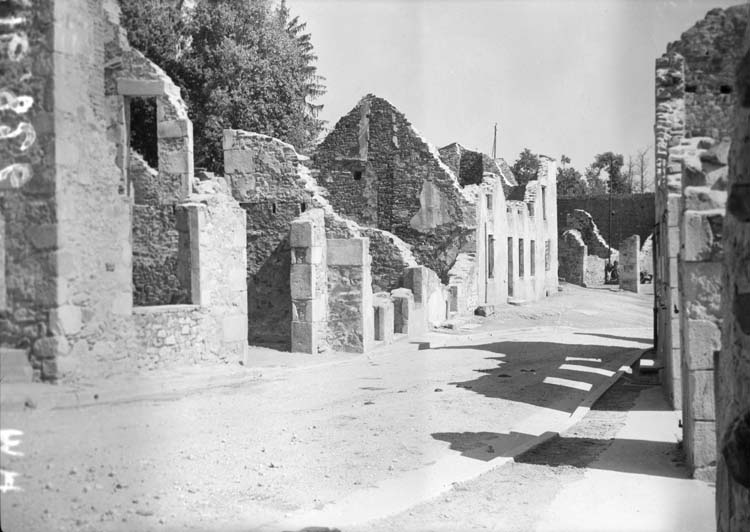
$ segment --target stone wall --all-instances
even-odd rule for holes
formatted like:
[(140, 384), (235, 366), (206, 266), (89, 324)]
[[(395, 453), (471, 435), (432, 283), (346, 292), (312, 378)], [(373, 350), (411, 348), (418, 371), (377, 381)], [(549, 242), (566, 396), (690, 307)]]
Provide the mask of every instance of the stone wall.
[(327, 342), (333, 350), (360, 353), (371, 350), (374, 343), (374, 325), (373, 294), (371, 289), (369, 243), (367, 238), (352, 238), (348, 239), (328, 239), (327, 244), (328, 335)]
[(750, 459), (747, 451), (750, 447), (750, 336), (750, 220), (750, 51), (750, 31), (747, 32), (741, 49), (743, 56), (738, 65), (735, 86), (737, 98), (734, 112), (735, 120), (729, 163), (728, 181), (729, 195), (722, 233), (724, 261), (721, 283), (722, 314), (723, 319), (721, 349), (716, 359), (716, 429), (719, 448), (716, 481), (717, 531), (722, 532), (738, 532), (750, 529)]
[(621, 242), (619, 250), (619, 284), (621, 289), (638, 293), (640, 290), (640, 236), (634, 235)]
[[(43, 134), (45, 168), (20, 186), (20, 177), (14, 177), (12, 194), (19, 194), (10, 209), (5, 189), (3, 193), (8, 304), (14, 307), (13, 320), (3, 320), (3, 344), (31, 346), (31, 362), (37, 377), (52, 380), (62, 376), (70, 379), (136, 371), (140, 368), (197, 360), (244, 360), (246, 345), (246, 287), (244, 282), (228, 289), (226, 281), (245, 269), (244, 246), (244, 218), (239, 216), (239, 208), (218, 183), (192, 184), (191, 127), (178, 89), (160, 69), (130, 47), (119, 23), (119, 8), (116, 1), (58, 0), (34, 4), (39, 13), (31, 31), (44, 30), (44, 50), (39, 50), (34, 63), (20, 66), (31, 70), (50, 67), (47, 80), (36, 79), (32, 85), (45, 93), (36, 102), (44, 107)], [(134, 183), (131, 179), (127, 107), (129, 96), (156, 97), (160, 160), (154, 207), (170, 206), (158, 219), (147, 217), (157, 233), (174, 224), (179, 240), (188, 240), (178, 275), (189, 284), (195, 305), (172, 308), (150, 307), (133, 312), (133, 257), (131, 237)], [(4, 94), (0, 103), (18, 115), (26, 104)], [(35, 319), (34, 337), (15, 323), (16, 315), (28, 324)], [(170, 212), (185, 212), (183, 229)], [(41, 271), (33, 262), (43, 255), (47, 270)], [(22, 265), (26, 273), (17, 277), (16, 265)], [(12, 92), (19, 88), (11, 81), (6, 85)], [(30, 169), (42, 158), (35, 154)], [(242, 241), (233, 236), (239, 228)], [(44, 312), (36, 301), (44, 301)]]
[[(5, 130), (0, 137), (0, 209), (4, 222), (3, 249), (3, 305), (0, 309), (0, 344), (4, 347), (19, 347), (28, 350), (35, 342), (50, 336), (48, 325), (50, 310), (57, 305), (57, 268), (54, 259), (58, 245), (57, 238), (58, 213), (55, 204), (56, 185), (54, 172), (56, 143), (53, 117), (57, 100), (54, 90), (52, 57), (55, 32), (51, 0), (32, 3), (12, 3), (4, 7), (0, 33), (0, 129)], [(55, 377), (54, 362), (45, 362), (38, 356), (33, 357), (35, 373), (51, 380)]]
[(451, 267), (464, 246), (473, 240), (476, 224), (473, 201), (459, 184), (456, 175), (442, 162), (436, 149), (417, 134), (404, 115), (382, 98), (369, 95), (361, 100), (353, 110), (338, 121), (334, 128), (317, 148), (313, 160), (317, 182), (328, 190), (331, 204), (337, 212), (365, 226), (376, 227), (393, 233), (410, 245), (418, 262), (436, 271), (445, 282)]
[(679, 249), (679, 205), (681, 189), (682, 167), (679, 159), (681, 142), (685, 133), (685, 114), (684, 91), (685, 67), (683, 58), (677, 54), (667, 54), (656, 60), (655, 188), (655, 217), (657, 225), (654, 235), (654, 250), (655, 262), (654, 273), (655, 345), (656, 357), (665, 365), (663, 381), (667, 398), (675, 409), (682, 409), (679, 321), (680, 303), (677, 291), (677, 257)]
[(683, 33), (678, 41), (670, 43), (667, 48), (667, 53), (676, 53), (683, 57), (688, 67), (685, 73), (685, 118), (686, 136), (691, 137), (707, 136), (718, 139), (731, 135), (733, 114), (735, 69), (741, 58), (742, 41), (748, 22), (745, 4), (724, 9), (712, 9), (706, 14), (705, 18)]
[(617, 194), (612, 196), (612, 234), (608, 237), (609, 227), (609, 195), (557, 198), (557, 209), (558, 227), (562, 229), (567, 228), (567, 216), (578, 210), (586, 211), (590, 215), (604, 237), (614, 243), (620, 242), (633, 234), (638, 234), (642, 243), (654, 232), (655, 217), (654, 193), (645, 193), (641, 194)]
[(585, 259), (588, 254), (588, 249), (581, 236), (580, 232), (575, 229), (569, 229), (563, 232), (559, 242), (559, 265), (558, 276), (569, 283), (581, 286), (589, 286), (585, 279)]

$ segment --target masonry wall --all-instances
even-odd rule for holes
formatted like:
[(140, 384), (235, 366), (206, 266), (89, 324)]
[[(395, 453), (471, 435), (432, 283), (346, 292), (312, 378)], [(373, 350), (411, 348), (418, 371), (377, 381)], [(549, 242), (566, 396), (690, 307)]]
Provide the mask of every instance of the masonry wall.
[(583, 210), (590, 214), (603, 236), (611, 242), (617, 243), (634, 234), (638, 234), (642, 243), (654, 232), (655, 216), (654, 193), (620, 195), (613, 195), (612, 202), (612, 233), (609, 237), (609, 195), (574, 197), (560, 197), (557, 201), (557, 214), (558, 228), (562, 231), (566, 229), (567, 216), (577, 209)]
[(747, 32), (741, 47), (742, 59), (737, 64), (735, 120), (729, 159), (728, 186), (729, 194), (722, 236), (724, 256), (721, 297), (722, 301), (721, 314), (723, 318), (721, 350), (716, 359), (716, 427), (718, 447), (716, 489), (717, 531), (722, 532), (738, 532), (750, 529), (750, 458), (747, 451), (750, 446), (750, 335), (750, 203), (750, 52), (750, 32)]
[(327, 188), (332, 207), (338, 212), (366, 226), (376, 227), (393, 233), (410, 245), (418, 262), (432, 268), (446, 281), (451, 267), (464, 246), (473, 240), (476, 227), (473, 201), (462, 191), (455, 175), (440, 159), (437, 150), (419, 136), (404, 116), (385, 100), (368, 94), (354, 109), (340, 120), (316, 150), (313, 161), (318, 183)]
[(709, 10), (705, 17), (681, 35), (680, 39), (668, 45), (667, 52), (681, 55), (688, 66), (685, 73), (685, 120), (686, 136), (691, 137), (705, 136), (720, 139), (732, 134), (733, 107), (735, 99), (734, 82), (735, 69), (742, 56), (742, 39), (748, 24), (745, 4), (725, 9), (720, 8)]
[[(0, 209), (4, 222), (3, 247), (0, 251), (4, 254), (2, 307), (0, 311), (0, 344), (4, 347), (21, 347), (27, 350), (35, 343), (50, 336), (48, 325), (50, 310), (57, 306), (58, 298), (56, 276), (57, 225), (58, 213), (55, 204), (55, 108), (53, 48), (55, 33), (51, 0), (43, 0), (26, 6), (15, 3), (6, 7), (3, 17), (21, 19), (18, 24), (0, 24), (0, 32), (4, 36), (0, 59), (0, 96), (4, 103), (0, 113), (0, 123), (15, 133), (0, 140)], [(41, 357), (33, 357), (36, 376), (55, 379), (54, 363), (42, 363)], [(13, 50), (5, 47), (12, 43), (17, 47)]]
[(684, 90), (685, 68), (683, 58), (676, 54), (667, 54), (656, 60), (655, 180), (656, 184), (655, 207), (656, 230), (654, 234), (654, 249), (655, 263), (654, 276), (655, 344), (656, 356), (665, 366), (663, 381), (667, 398), (675, 409), (682, 409), (679, 320), (680, 303), (677, 291), (677, 255), (679, 251), (679, 205), (681, 190), (682, 169), (679, 146), (685, 134), (685, 113)]

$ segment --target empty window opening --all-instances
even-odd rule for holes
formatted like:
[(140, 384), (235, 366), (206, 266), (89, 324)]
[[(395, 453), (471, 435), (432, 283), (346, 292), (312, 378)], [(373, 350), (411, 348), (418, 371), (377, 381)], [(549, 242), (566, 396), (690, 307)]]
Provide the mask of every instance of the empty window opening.
[(723, 94), (730, 94), (733, 92), (733, 88), (731, 86), (727, 85), (721, 85), (720, 88), (720, 93)]
[(376, 341), (383, 341), (384, 337), (383, 308), (381, 307), (374, 307), (374, 336)]
[(306, 210), (306, 203), (304, 202), (303, 201), (300, 205), (300, 210), (301, 212), (305, 212)]
[(363, 173), (361, 170), (354, 170), (356, 171), (352, 171), (352, 176), (354, 180), (361, 180)]
[(550, 240), (546, 240), (545, 243), (545, 271), (550, 271), (551, 267), (551, 250), (550, 248), (551, 244)]
[(696, 93), (697, 91), (697, 85), (686, 85), (685, 88), (685, 92), (688, 93)]
[(530, 275), (533, 276), (535, 275), (535, 241), (531, 239), (530, 244)]
[(486, 197), (486, 206), (488, 211), (492, 211), (493, 209), (493, 199), (491, 194), (488, 194)]
[(272, 213), (275, 214), (277, 213), (277, 205), (274, 201), (271, 206), (272, 208)]
[(513, 258), (513, 253), (514, 249), (512, 237), (507, 237), (507, 261), (508, 265), (507, 269), (508, 285), (508, 296), (511, 297), (513, 296), (513, 277), (514, 273)]
[(487, 235), (487, 274), (488, 278), (494, 278), (494, 264), (495, 266), (494, 257), (495, 252), (494, 249), (495, 240), (494, 235)]
[(129, 100), (129, 139), (130, 149), (135, 151), (142, 156), (151, 168), (158, 169), (158, 149), (156, 103), (156, 98), (152, 98), (130, 97)]
[(524, 277), (524, 243), (523, 239), (519, 239), (518, 252), (518, 267), (519, 277), (522, 278)]
[(547, 218), (546, 198), (546, 194), (547, 190), (545, 186), (541, 186), (542, 198), (542, 208), (543, 220), (546, 220)]

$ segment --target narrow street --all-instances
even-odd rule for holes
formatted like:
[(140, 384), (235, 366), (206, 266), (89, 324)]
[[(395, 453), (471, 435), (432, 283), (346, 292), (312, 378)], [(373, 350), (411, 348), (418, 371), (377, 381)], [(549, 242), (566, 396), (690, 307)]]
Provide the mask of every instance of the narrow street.
[[(342, 530), (456, 530), (456, 522), (464, 529), (525, 530), (646, 530), (623, 523), (648, 524), (648, 530), (699, 530), (713, 519), (711, 487), (689, 479), (679, 460), (677, 414), (667, 409), (653, 380), (638, 378), (629, 368), (651, 344), (652, 296), (610, 290), (588, 290), (566, 285), (561, 293), (542, 302), (506, 309), (491, 318), (475, 318), (458, 329), (432, 333), (421, 342), (396, 344), (367, 355), (336, 356), (331, 362), (305, 355), (279, 355), (277, 364), (260, 363), (274, 352), (259, 353), (258, 365), (237, 369), (250, 375), (246, 380), (216, 377), (205, 371), (205, 387), (185, 393), (157, 393), (142, 399), (101, 400), (93, 406), (48, 405), (4, 407), (2, 427), (22, 431), (19, 457), (3, 455), (2, 468), (19, 473), (14, 482), (24, 490), (2, 494), (2, 525), (9, 530), (240, 530), (298, 530), (308, 526), (338, 527)], [(669, 497), (693, 497), (695, 505), (680, 499), (684, 527), (673, 521)], [(103, 383), (81, 383), (81, 397)], [(149, 376), (150, 381), (174, 378), (166, 373)], [(621, 377), (598, 402), (592, 402)]]

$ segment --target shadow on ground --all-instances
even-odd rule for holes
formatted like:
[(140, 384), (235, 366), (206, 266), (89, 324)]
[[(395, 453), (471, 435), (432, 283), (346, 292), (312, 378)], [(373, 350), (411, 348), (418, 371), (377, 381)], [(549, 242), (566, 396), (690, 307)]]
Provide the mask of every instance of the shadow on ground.
[(447, 383), (491, 398), (509, 400), (572, 413), (590, 391), (544, 382), (547, 377), (576, 381), (592, 388), (607, 379), (607, 375), (559, 369), (567, 357), (592, 358), (601, 359), (601, 363), (582, 361), (574, 361), (569, 363), (616, 372), (632, 348), (602, 345), (571, 344), (548, 342), (523, 342), (504, 341), (477, 345), (444, 347), (433, 349), (470, 350), (481, 350), (498, 355), (485, 359), (496, 363), (495, 367), (476, 368), (472, 371), (481, 375), (474, 379)]
[(625, 336), (621, 336), (601, 333), (587, 332), (575, 332), (574, 335), (591, 336), (622, 341), (627, 341), (647, 344), (652, 345), (653, 343), (653, 338), (641, 338)]

